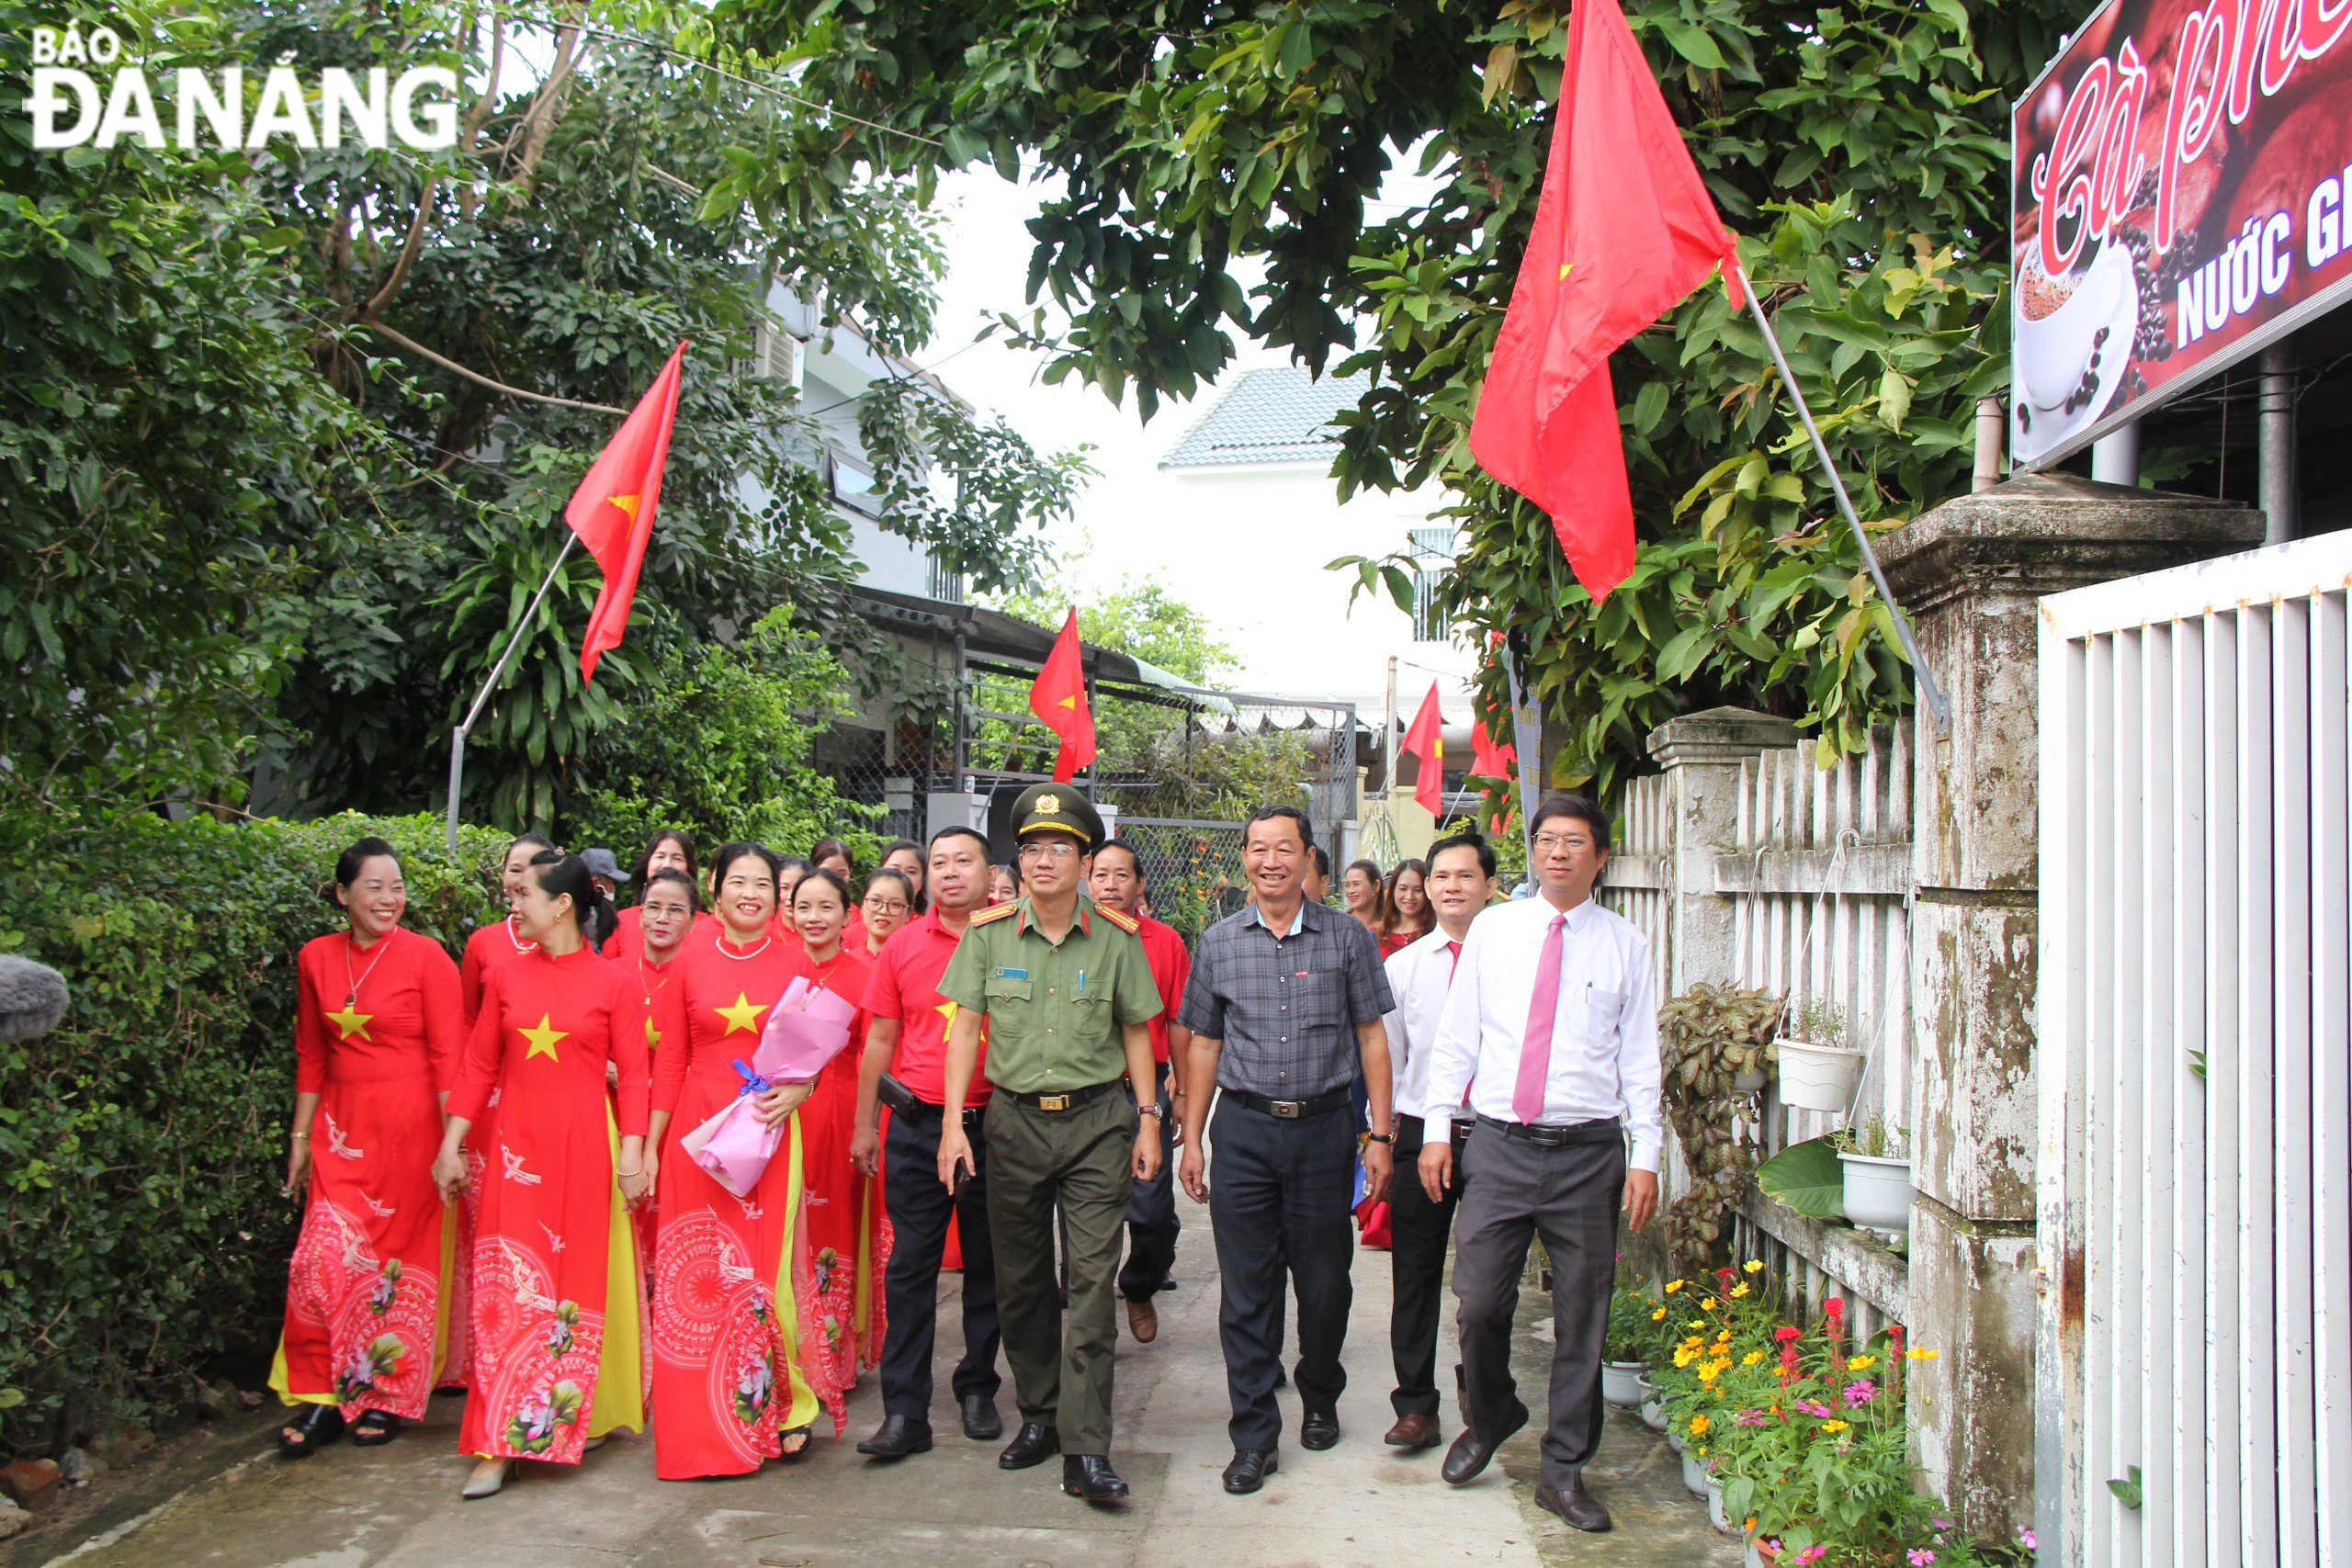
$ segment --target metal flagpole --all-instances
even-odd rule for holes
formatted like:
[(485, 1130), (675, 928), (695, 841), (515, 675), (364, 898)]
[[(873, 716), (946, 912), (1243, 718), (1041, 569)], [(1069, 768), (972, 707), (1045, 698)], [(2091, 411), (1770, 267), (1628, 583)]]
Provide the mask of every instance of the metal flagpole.
[(1522, 682), (1522, 672), (1508, 640), (1501, 650), (1510, 702), (1511, 721), (1521, 795), (1520, 813), (1523, 852), (1528, 878), (1532, 882), (1532, 826), (1533, 807), (1538, 801), (1536, 784), (1541, 767), (1542, 718), (1531, 691)]
[(447, 849), (454, 859), (458, 852), (458, 829), (466, 741), (492, 692), (509, 665), (525, 631), (535, 622), (537, 610), (548, 592), (559, 570), (577, 544), (580, 536), (569, 532), (565, 542), (462, 722), (453, 729), (447, 818)]
[(1849, 525), (1869, 574), (1890, 612), (1899, 641), (1912, 664), (1920, 697), (1933, 716), (1939, 737), (1949, 735), (1951, 719), (1950, 701), (1929, 672), (1905, 615), (1887, 585), (1879, 562), (1772, 329), (1758, 291), (1741, 265), (1734, 268), (1747, 294), (1748, 304), (1782, 381), (1789, 391), (1845, 521)]

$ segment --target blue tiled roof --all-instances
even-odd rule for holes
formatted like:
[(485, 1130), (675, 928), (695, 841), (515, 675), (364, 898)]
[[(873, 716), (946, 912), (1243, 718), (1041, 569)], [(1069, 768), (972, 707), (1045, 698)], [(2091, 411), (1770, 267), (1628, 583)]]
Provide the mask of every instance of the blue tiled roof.
[(1328, 465), (1340, 445), (1332, 423), (1335, 414), (1357, 405), (1371, 382), (1367, 375), (1315, 379), (1302, 367), (1287, 366), (1247, 370), (1173, 446), (1160, 462), (1161, 468), (1307, 461)]

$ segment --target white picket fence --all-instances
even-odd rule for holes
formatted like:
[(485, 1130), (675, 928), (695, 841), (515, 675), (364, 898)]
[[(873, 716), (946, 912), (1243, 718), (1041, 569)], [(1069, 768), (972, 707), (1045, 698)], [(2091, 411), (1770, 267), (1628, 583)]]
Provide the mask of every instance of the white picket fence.
[(2346, 582), (2352, 581), (2352, 535), (2339, 534), (2052, 596), (2041, 602), (2040, 1076), (2037, 1520), (2045, 1560), (2103, 1568), (2237, 1564), (2352, 1565), (2352, 795), (2347, 795)]
[[(1812, 1001), (1827, 1002), (1846, 1015), (1848, 1042), (1869, 1052), (1853, 1118), (1908, 1130), (1913, 1085), (1908, 995), (1908, 901), (1911, 884), (1911, 762), (1907, 734), (1900, 728), (1880, 731), (1866, 752), (1820, 768), (1810, 742), (1759, 752), (1739, 766), (1737, 811), (1722, 843), (1679, 845), (1671, 778), (1657, 774), (1631, 782), (1621, 799), (1614, 852), (1603, 881), (1605, 901), (1648, 933), (1664, 994), (1672, 966), (1668, 904), (1671, 865), (1694, 848), (1713, 856), (1713, 893), (1735, 901), (1736, 942), (1728, 973), (1700, 973), (1686, 960), (1681, 983), (1737, 983), (1789, 998), (1792, 1012)], [(1905, 1314), (1906, 1273), (1900, 1258), (1842, 1230), (1774, 1218), (1768, 1229), (1753, 1204), (1735, 1239), (1742, 1257), (1762, 1257), (1808, 1303), (1835, 1293), (1848, 1300), (1854, 1326), (1865, 1334)], [(1783, 1109), (1768, 1089), (1761, 1136), (1766, 1155), (1842, 1124), (1839, 1114)], [(1663, 1177), (1669, 1201), (1682, 1188), (1679, 1151), (1670, 1148)]]

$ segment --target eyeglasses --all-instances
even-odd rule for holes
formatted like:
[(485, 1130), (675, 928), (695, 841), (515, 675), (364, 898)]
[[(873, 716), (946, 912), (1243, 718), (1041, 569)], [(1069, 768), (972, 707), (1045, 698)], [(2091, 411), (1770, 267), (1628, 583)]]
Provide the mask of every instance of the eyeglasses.
[(1078, 857), (1080, 851), (1077, 845), (1065, 841), (1046, 842), (1034, 840), (1022, 845), (1019, 852), (1022, 859), (1032, 861), (1052, 860), (1057, 862), (1070, 861)]
[(910, 907), (905, 900), (881, 899), (870, 897), (864, 901), (864, 907), (866, 910), (876, 913), (903, 913)]
[(1546, 833), (1538, 835), (1534, 840), (1535, 849), (1548, 852), (1589, 849), (1592, 847), (1592, 840), (1587, 836), (1570, 836)]

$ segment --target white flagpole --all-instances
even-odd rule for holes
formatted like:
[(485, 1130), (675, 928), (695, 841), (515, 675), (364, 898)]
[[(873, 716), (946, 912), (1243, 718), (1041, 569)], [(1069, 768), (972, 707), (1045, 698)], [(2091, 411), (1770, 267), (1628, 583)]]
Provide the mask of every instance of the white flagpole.
[(1791, 396), (1841, 513), (1855, 539), (1863, 563), (1889, 611), (1900, 642), (1911, 663), (1921, 701), (1928, 708), (1939, 737), (1949, 735), (1951, 719), (1950, 701), (1928, 669), (1905, 614), (1890, 591), (1875, 554), (1790, 367), (1762, 305), (1760, 296), (1742, 265), (1734, 267), (1781, 378)]
[(537, 611), (551, 588), (557, 573), (578, 542), (579, 535), (568, 531), (565, 542), (463, 720), (453, 731), (447, 815), (447, 846), (453, 859), (458, 853), (458, 829), (466, 741), (492, 692), (509, 665), (526, 630), (535, 623)]

